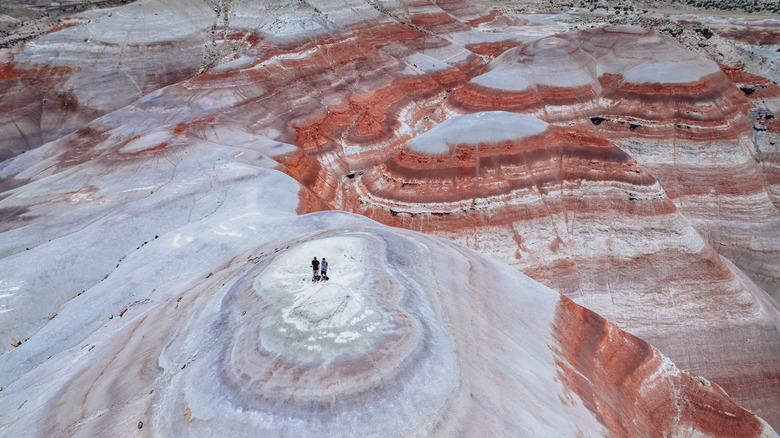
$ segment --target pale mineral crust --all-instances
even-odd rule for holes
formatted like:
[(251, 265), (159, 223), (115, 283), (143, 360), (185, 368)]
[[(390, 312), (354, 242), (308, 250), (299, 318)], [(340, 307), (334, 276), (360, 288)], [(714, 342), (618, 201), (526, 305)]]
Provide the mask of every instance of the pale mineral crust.
[[(42, 38), (0, 55), (0, 149), (7, 159), (0, 166), (0, 338), (19, 341), (0, 343), (0, 435), (15, 436), (638, 436), (777, 437), (780, 309), (750, 278), (776, 284), (773, 185), (761, 182), (763, 170), (749, 147), (752, 104), (720, 67), (643, 28), (614, 28), (553, 36), (561, 28), (501, 14), (465, 1), (223, 2), (140, 0), (124, 7), (83, 12)], [(748, 204), (708, 216), (702, 192)], [(310, 261), (314, 255), (330, 260), (329, 282), (312, 283)], [(716, 247), (706, 226), (725, 231), (727, 248)], [(722, 168), (732, 169), (720, 181), (707, 177)]]

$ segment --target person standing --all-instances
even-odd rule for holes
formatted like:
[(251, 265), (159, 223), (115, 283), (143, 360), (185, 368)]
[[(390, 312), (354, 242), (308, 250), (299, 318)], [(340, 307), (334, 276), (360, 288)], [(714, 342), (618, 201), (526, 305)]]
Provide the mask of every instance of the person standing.
[(319, 280), (319, 273), (320, 263), (317, 259), (317, 257), (314, 257), (311, 263), (311, 265), (313, 269), (313, 276), (312, 281), (316, 281)]
[(321, 264), (321, 279), (323, 282), (328, 280), (327, 274), (328, 264), (328, 263), (324, 257), (323, 258)]

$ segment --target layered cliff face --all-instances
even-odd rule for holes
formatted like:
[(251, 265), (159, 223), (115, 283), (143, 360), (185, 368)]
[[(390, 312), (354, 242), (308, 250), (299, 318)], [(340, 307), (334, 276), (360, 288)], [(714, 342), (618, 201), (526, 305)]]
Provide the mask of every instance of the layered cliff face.
[(669, 38), (652, 31), (628, 27), (615, 27), (553, 36), (535, 41), (508, 51), (489, 64), (487, 71), (471, 80), (448, 101), (451, 106), (461, 111), (504, 109), (533, 115), (552, 123), (572, 123), (583, 129), (589, 129), (612, 141), (633, 157), (660, 181), (669, 197), (716, 250), (734, 262), (776, 298), (780, 284), (780, 243), (773, 237), (780, 234), (780, 216), (769, 194), (771, 190), (760, 165), (755, 146), (753, 122), (746, 111), (754, 106), (715, 63), (682, 48)]
[[(715, 132), (723, 134), (723, 153), (710, 157), (716, 168), (742, 148), (749, 103), (717, 67), (642, 29), (620, 28), (541, 38), (559, 30), (462, 2), (225, 2), (212, 9), (193, 1), (191, 10), (160, 0), (74, 16), (73, 24), (3, 56), (3, 152), (17, 157), (0, 163), (0, 318), (0, 338), (23, 341), (15, 348), (3, 342), (0, 366), (0, 431), (9, 435), (225, 435), (412, 435), (665, 436), (670, 435), (777, 436), (764, 422), (735, 404), (717, 383), (741, 404), (773, 422), (777, 420), (778, 305), (695, 231), (702, 219), (688, 214), (682, 182), (673, 196), (647, 151), (634, 157), (631, 133), (646, 129), (642, 144), (675, 135), (667, 119), (697, 108), (721, 108), (723, 121), (701, 109), (702, 128), (684, 139), (689, 148), (701, 146)], [(616, 129), (652, 92), (622, 79), (669, 75), (675, 67), (686, 71), (684, 86), (653, 85), (660, 96), (642, 126)], [(617, 326), (507, 266), (447, 240), (414, 231), (447, 237), (508, 263), (614, 320)], [(314, 255), (330, 260), (330, 283), (311, 283), (309, 262)], [(78, 108), (48, 109), (48, 92), (71, 89)], [(692, 80), (711, 101), (683, 97)], [(404, 230), (331, 209), (350, 210)], [(749, 257), (773, 257), (770, 245)], [(516, 81), (531, 83), (537, 94), (527, 93)], [(698, 375), (680, 371), (664, 354)], [(633, 334), (658, 343), (660, 352)], [(633, 49), (609, 50), (621, 41)]]
[(725, 66), (720, 67), (740, 89), (755, 107), (748, 112), (752, 116), (756, 150), (774, 207), (780, 208), (780, 123), (777, 118), (777, 114), (780, 114), (780, 87), (766, 78), (745, 72), (741, 67)]
[[(773, 400), (780, 389), (767, 383), (780, 343), (776, 335), (778, 312), (774, 302), (703, 240), (664, 192), (660, 183), (617, 146), (592, 133), (548, 124), (534, 117), (504, 112), (484, 112), (455, 117), (416, 137), (396, 158), (355, 178), (345, 197), (353, 210), (386, 224), (444, 236), (505, 261), (535, 279), (563, 293), (665, 351), (682, 366), (723, 383), (731, 395), (741, 400)], [(737, 356), (754, 358), (716, 365), (705, 359), (716, 352), (709, 349), (715, 345)], [(758, 370), (753, 365), (757, 361), (768, 365)]]

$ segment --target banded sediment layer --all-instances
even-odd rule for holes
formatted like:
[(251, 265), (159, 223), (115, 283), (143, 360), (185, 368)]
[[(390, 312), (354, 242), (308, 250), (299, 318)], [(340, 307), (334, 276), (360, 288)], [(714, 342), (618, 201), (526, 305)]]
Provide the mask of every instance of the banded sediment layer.
[(506, 51), (487, 66), (487, 71), (473, 78), (448, 100), (448, 105), (462, 113), (500, 109), (533, 115), (550, 123), (569, 124), (594, 131), (627, 152), (660, 181), (668, 195), (694, 226), (717, 251), (731, 260), (776, 298), (780, 285), (780, 243), (773, 237), (780, 234), (780, 216), (772, 200), (755, 144), (753, 120), (747, 113), (754, 106), (744, 94), (715, 63), (683, 48), (670, 38), (653, 31), (632, 27), (614, 27), (549, 36)]
[[(774, 223), (748, 158), (749, 100), (719, 68), (652, 32), (634, 28), (613, 28), (550, 36), (561, 28), (501, 14), (463, 1), (367, 2), (224, 2), (214, 7), (195, 1), (142, 0), (117, 8), (80, 12), (40, 39), (0, 54), (0, 128), (4, 161), (0, 165), (0, 339), (16, 339), (0, 347), (0, 433), (11, 435), (246, 435), (260, 433), (297, 436), (430, 435), (659, 436), (682, 434), (772, 437), (777, 418), (778, 307), (741, 269), (771, 285)], [(714, 246), (711, 234), (700, 235), (710, 216), (696, 215), (696, 194), (706, 189), (757, 207), (751, 216), (720, 213), (718, 228), (734, 230), (740, 220), (756, 243), (752, 247), (732, 230), (734, 251)], [(683, 176), (680, 157), (695, 157), (709, 141), (717, 147), (693, 168), (701, 173), (737, 164), (747, 182), (743, 188), (701, 177), (699, 187)], [(310, 257), (328, 257), (331, 282), (311, 283)], [(574, 302), (518, 272), (517, 268), (573, 298)], [(670, 146), (687, 150), (664, 167)], [(517, 96), (530, 99), (527, 107), (511, 106)], [(686, 116), (691, 128), (669, 125)], [(664, 83), (647, 85), (642, 79), (659, 76)], [(521, 80), (537, 91), (526, 95)], [(646, 115), (642, 99), (654, 102)]]
[[(723, 383), (731, 395), (743, 400), (774, 400), (778, 394), (776, 386), (758, 383), (775, 374), (772, 364), (780, 345), (775, 335), (778, 315), (773, 300), (703, 240), (653, 176), (614, 144), (591, 132), (548, 124), (531, 116), (505, 112), (484, 112), (455, 117), (416, 137), (399, 155), (383, 164), (356, 177), (346, 190), (350, 209), (389, 225), (439, 235), (490, 254), (554, 289), (648, 341), (676, 359), (679, 365)], [(738, 356), (755, 358), (750, 365), (735, 362), (713, 366), (703, 359), (717, 353), (715, 345)], [(756, 370), (755, 361), (768, 364)]]

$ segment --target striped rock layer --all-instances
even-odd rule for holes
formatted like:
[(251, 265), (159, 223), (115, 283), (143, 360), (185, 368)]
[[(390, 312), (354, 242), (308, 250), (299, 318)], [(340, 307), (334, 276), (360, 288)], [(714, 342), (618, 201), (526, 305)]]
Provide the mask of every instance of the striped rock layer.
[(749, 113), (753, 119), (753, 128), (755, 139), (755, 145), (772, 201), (776, 208), (780, 208), (780, 120), (778, 116), (780, 112), (780, 87), (766, 78), (745, 72), (742, 68), (722, 65), (722, 69), (729, 77), (743, 92), (748, 100), (756, 106)]
[[(770, 418), (775, 412), (768, 404), (780, 395), (775, 359), (780, 351), (780, 340), (775, 335), (780, 315), (775, 302), (702, 239), (665, 193), (658, 181), (617, 146), (590, 132), (549, 125), (533, 117), (503, 112), (487, 112), (456, 117), (415, 138), (397, 157), (357, 177), (345, 191), (352, 210), (390, 225), (443, 236), (499, 258), (535, 279), (559, 291), (660, 348), (684, 367), (720, 382), (730, 394)], [(707, 359), (725, 349), (740, 360), (719, 359), (716, 364)], [(755, 362), (767, 364), (756, 369)]]
[[(341, 436), (345, 435), (648, 436), (686, 435), (776, 437), (770, 426), (731, 400), (718, 382), (743, 405), (775, 422), (777, 348), (770, 335), (778, 326), (776, 304), (694, 233), (660, 178), (590, 128), (590, 118), (569, 128), (546, 124), (570, 120), (495, 112), (503, 107), (463, 109), (462, 98), (493, 57), (533, 44), (551, 30), (461, 1), (369, 2), (224, 2), (213, 9), (204, 3), (142, 0), (118, 9), (88, 12), (9, 57), (3, 67), (2, 112), (3, 152), (15, 158), (0, 162), (0, 316), (0, 338), (19, 337), (21, 345), (0, 347), (0, 434), (7, 435), (238, 435)], [(632, 310), (614, 324), (498, 262), (443, 239), (381, 225), (359, 216), (330, 209), (359, 211), (393, 225), (445, 235), (528, 269), (530, 273), (613, 317), (615, 308)], [(634, 322), (675, 354), (672, 359), (714, 380), (692, 377), (644, 341), (622, 331)], [(575, 52), (570, 72), (556, 77), (580, 88), (582, 105), (589, 108), (588, 78), (576, 63), (588, 57)], [(603, 30), (604, 45), (616, 39), (656, 45), (655, 35), (636, 29)], [(331, 260), (330, 283), (310, 283), (309, 261), (314, 254)], [(52, 113), (61, 121), (46, 123), (50, 90), (73, 90)], [(748, 105), (744, 100), (721, 104), (737, 124)], [(677, 51), (694, 72), (711, 67), (707, 62)], [(606, 71), (618, 75), (627, 62), (616, 60)], [(567, 97), (546, 96), (565, 112)], [(469, 141), (441, 143), (452, 132)], [(638, 238), (647, 246), (620, 245)], [(668, 69), (666, 57), (652, 71)], [(657, 332), (644, 322), (657, 318)]]
[(753, 106), (717, 64), (683, 48), (669, 38), (653, 31), (630, 27), (614, 27), (551, 36), (508, 50), (489, 64), (485, 72), (469, 81), (448, 100), (450, 107), (462, 112), (505, 110), (533, 115), (551, 123), (574, 124), (602, 135), (627, 152), (660, 181), (668, 195), (718, 253), (729, 258), (777, 299), (780, 292), (780, 245), (775, 236), (780, 235), (780, 216), (771, 196), (774, 180), (774, 158), (768, 157), (768, 168), (757, 163), (762, 160), (755, 146), (753, 121), (746, 111)]

